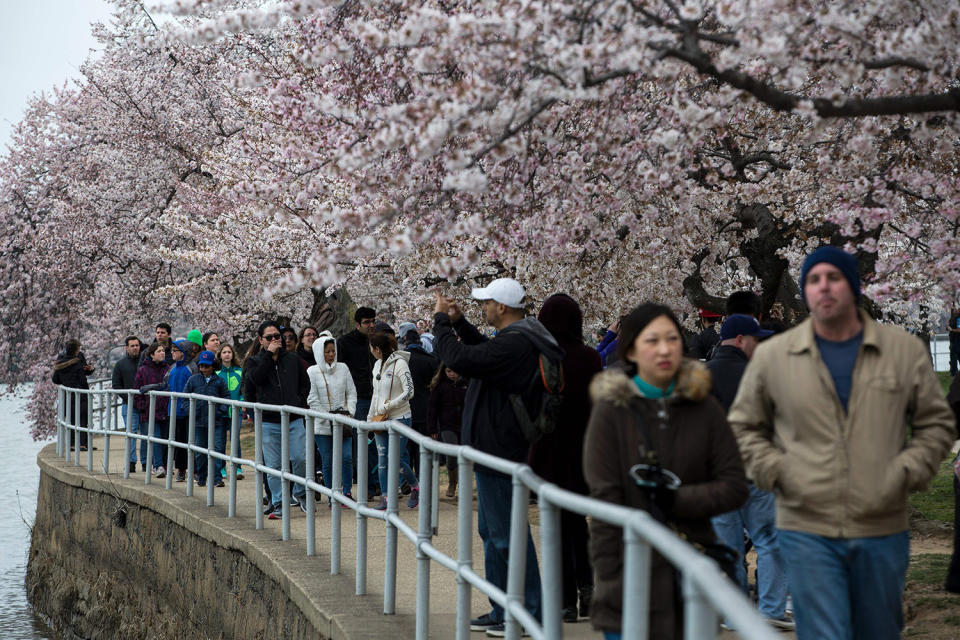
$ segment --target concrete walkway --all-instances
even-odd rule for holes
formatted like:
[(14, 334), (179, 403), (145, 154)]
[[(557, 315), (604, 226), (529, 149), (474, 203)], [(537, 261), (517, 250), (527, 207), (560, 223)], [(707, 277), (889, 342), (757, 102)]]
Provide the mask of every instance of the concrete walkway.
[[(415, 637), (416, 561), (414, 546), (403, 534), (399, 534), (396, 615), (383, 615), (385, 522), (368, 518), (367, 596), (355, 596), (356, 541), (357, 515), (348, 509), (342, 510), (341, 567), (339, 575), (331, 575), (331, 512), (324, 501), (316, 500), (316, 556), (306, 556), (306, 525), (308, 516), (293, 508), (291, 520), (291, 540), (282, 541), (280, 520), (264, 520), (264, 530), (255, 529), (255, 511), (262, 508), (255, 494), (255, 481), (252, 473), (237, 482), (237, 516), (228, 518), (228, 487), (214, 489), (214, 505), (206, 506), (206, 489), (195, 486), (192, 498), (186, 495), (187, 483), (174, 482), (171, 490), (165, 490), (165, 479), (152, 478), (151, 485), (145, 485), (143, 472), (138, 471), (123, 480), (123, 436), (110, 437), (110, 477), (103, 475), (104, 438), (95, 437), (93, 472), (87, 471), (87, 452), (81, 452), (81, 467), (56, 456), (54, 444), (46, 447), (40, 455), (41, 464), (60, 475), (69, 475), (92, 487), (94, 482), (130, 501), (155, 510), (223, 546), (236, 549), (276, 579), (288, 583), (293, 598), (318, 629), (334, 638), (354, 640)], [(456, 607), (456, 582), (453, 573), (434, 562), (430, 570), (430, 638), (450, 639), (455, 637)], [(451, 558), (456, 558), (456, 499), (441, 497), (439, 507), (439, 527), (432, 543)], [(564, 639), (602, 638), (602, 634), (593, 630), (588, 620), (563, 625)], [(473, 568), (483, 575), (483, 554), (474, 516), (473, 533)], [(489, 610), (489, 601), (474, 588), (470, 616), (475, 617)], [(399, 514), (413, 530), (417, 529), (417, 510), (406, 508), (406, 497), (402, 497)], [(539, 549), (539, 527), (532, 526), (532, 534)], [(471, 638), (486, 638), (485, 633), (473, 632)], [(724, 633), (719, 637), (736, 638), (736, 634)]]

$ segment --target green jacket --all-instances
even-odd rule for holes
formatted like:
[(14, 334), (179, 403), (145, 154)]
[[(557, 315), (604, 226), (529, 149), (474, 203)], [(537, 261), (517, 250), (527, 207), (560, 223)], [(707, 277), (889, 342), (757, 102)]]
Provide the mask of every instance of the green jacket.
[(777, 497), (777, 527), (837, 538), (883, 536), (908, 529), (907, 493), (925, 488), (956, 438), (955, 422), (931, 364), (929, 352), (922, 341), (896, 327), (878, 324), (861, 311), (863, 339), (854, 369), (848, 410), (845, 414), (828, 370), (819, 354), (811, 319), (759, 345), (748, 365), (728, 417), (737, 439), (749, 475), (759, 489), (774, 491)]

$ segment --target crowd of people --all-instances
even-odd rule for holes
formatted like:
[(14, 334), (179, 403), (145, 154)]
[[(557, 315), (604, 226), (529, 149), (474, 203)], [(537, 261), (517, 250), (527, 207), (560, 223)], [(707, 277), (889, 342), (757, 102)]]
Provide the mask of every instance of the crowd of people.
[[(857, 259), (835, 247), (821, 247), (806, 258), (798, 282), (810, 316), (792, 329), (764, 321), (759, 298), (750, 291), (730, 294), (724, 314), (701, 312), (702, 332), (689, 340), (673, 309), (648, 301), (618, 317), (595, 347), (586, 345), (581, 307), (567, 294), (550, 295), (533, 317), (522, 284), (503, 277), (471, 292), (493, 334), (491, 338), (467, 320), (459, 302), (437, 293), (431, 333), (421, 334), (412, 322), (390, 327), (368, 306), (355, 310), (353, 330), (338, 338), (311, 325), (298, 331), (267, 319), (244, 358), (215, 334), (191, 331), (184, 340), (172, 340), (169, 324), (158, 323), (154, 342), (145, 348), (130, 335), (112, 376), (114, 389), (161, 389), (312, 409), (371, 421), (396, 420), (435, 438), (529, 465), (542, 477), (572, 491), (646, 511), (719, 563), (746, 593), (749, 581), (743, 560), (747, 544), (755, 548), (757, 610), (778, 630), (796, 630), (799, 638), (898, 638), (903, 625), (902, 600), (909, 550), (907, 495), (926, 486), (957, 437), (955, 415), (941, 390), (925, 345), (903, 330), (876, 322), (859, 307), (860, 281)], [(623, 536), (617, 527), (564, 511), (561, 521), (562, 617), (569, 623), (586, 616), (610, 640), (621, 637)], [(486, 579), (505, 591), (510, 541), (511, 478), (479, 464), (475, 470), (478, 521)], [(376, 508), (386, 508), (388, 437), (375, 431), (372, 440), (342, 428), (342, 492), (349, 497), (359, 474), (368, 474)], [(651, 639), (680, 638), (685, 624), (677, 570), (656, 552), (653, 556), (649, 614)], [(153, 411), (155, 434), (185, 442), (189, 403), (136, 393), (122, 412), (132, 431), (143, 431)], [(546, 361), (560, 363), (565, 382), (548, 430), (532, 440), (523, 430), (544, 406), (541, 380)], [(54, 381), (81, 388), (92, 371), (74, 340), (55, 362)], [(543, 617), (538, 559), (528, 528), (523, 604), (535, 619)], [(399, 478), (410, 509), (419, 507), (418, 455), (401, 436)], [(315, 420), (314, 431), (324, 486), (331, 487), (335, 429), (331, 421)], [(278, 412), (263, 411), (263, 463), (279, 470), (282, 421)], [(306, 443), (303, 420), (291, 415), (289, 426), (291, 472), (304, 475)], [(496, 637), (505, 635), (503, 608), (491, 599), (491, 610), (471, 620), (471, 629)], [(230, 410), (221, 404), (215, 412), (214, 449), (224, 452)], [(155, 445), (151, 462), (140, 445), (141, 470), (164, 476), (164, 446)], [(267, 517), (280, 518), (280, 479), (268, 477)], [(207, 403), (196, 402), (197, 444), (206, 445)], [(960, 592), (960, 556), (955, 552), (946, 587)], [(456, 459), (447, 459), (449, 498), (458, 491)], [(369, 447), (371, 467), (357, 469), (357, 446)], [(207, 482), (206, 456), (197, 456), (197, 482)], [(178, 482), (186, 469), (186, 453), (174, 459)], [(222, 463), (209, 470), (210, 481), (222, 486)], [(303, 488), (295, 484), (293, 503), (304, 509)], [(955, 381), (950, 402), (960, 411), (960, 388)], [(127, 453), (131, 472), (136, 470), (136, 446)]]

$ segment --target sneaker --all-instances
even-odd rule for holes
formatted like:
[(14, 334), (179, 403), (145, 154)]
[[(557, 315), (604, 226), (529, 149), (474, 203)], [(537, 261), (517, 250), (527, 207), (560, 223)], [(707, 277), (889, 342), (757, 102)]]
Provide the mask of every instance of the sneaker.
[(218, 479), (214, 486), (217, 488), (221, 488), (225, 487), (225, 483), (222, 479)]
[(142, 472), (146, 472), (147, 471), (147, 467), (145, 463), (142, 463), (141, 466), (141, 470)]
[(156, 478), (161, 479), (166, 477), (166, 471), (164, 467), (163, 466), (159, 466), (156, 470)]
[(185, 482), (186, 478), (185, 472), (182, 470), (177, 472), (176, 481), (177, 482)]
[(489, 612), (477, 618), (472, 619), (470, 622), (470, 627), (471, 631), (484, 631), (495, 626), (503, 624), (499, 623), (493, 619)]
[(282, 504), (272, 505), (267, 511), (266, 514), (268, 519), (273, 520), (278, 520), (282, 519)]
[(784, 618), (768, 618), (767, 622), (776, 629), (780, 631), (795, 631), (796, 626), (791, 616), (784, 615)]
[(245, 477), (242, 471), (238, 466), (236, 473), (236, 478), (237, 480), (241, 480)]
[(307, 509), (305, 503), (305, 497), (302, 501), (295, 498), (291, 498), (291, 507), (298, 507), (302, 513), (307, 513)]
[(409, 484), (405, 483), (401, 486), (401, 487), (400, 491), (401, 495), (410, 495), (412, 491), (412, 490)]
[(408, 508), (413, 509), (417, 508), (419, 501), (419, 487), (417, 487), (412, 489), (408, 502)]
[[(349, 505), (348, 505), (344, 503), (340, 503), (340, 507), (343, 509), (350, 509)], [(345, 493), (344, 496), (349, 499), (353, 499), (352, 495), (349, 493)]]
[(572, 623), (577, 622), (578, 618), (578, 612), (577, 607), (573, 606), (574, 607), (564, 607), (562, 610), (562, 618), (563, 622), (568, 623)]
[(381, 498), (381, 499), (377, 506), (374, 507), (375, 510), (386, 510), (387, 508), (387, 503), (385, 498)]
[[(500, 623), (486, 629), (486, 635), (489, 637), (506, 637), (505, 623)], [(521, 626), (521, 636), (528, 637), (530, 634)]]
[(578, 591), (579, 603), (579, 616), (585, 618), (590, 618), (590, 607), (592, 600), (594, 591), (594, 587), (590, 585), (581, 587)]
[(133, 462), (129, 462), (128, 469), (130, 474), (131, 473), (135, 473), (136, 471), (136, 463), (134, 460)]
[(204, 479), (202, 480), (198, 480), (197, 485), (199, 487), (205, 487), (206, 485), (206, 480)]

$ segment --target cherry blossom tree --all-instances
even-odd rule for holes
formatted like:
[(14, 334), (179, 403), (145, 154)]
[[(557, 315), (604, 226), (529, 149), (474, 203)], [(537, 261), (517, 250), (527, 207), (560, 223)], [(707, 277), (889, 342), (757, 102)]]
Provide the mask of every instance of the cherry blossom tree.
[(458, 296), (496, 276), (512, 275), (526, 284), (533, 304), (559, 290), (579, 298), (591, 324), (605, 323), (643, 299), (658, 298), (692, 318), (696, 306), (720, 310), (727, 292), (750, 287), (795, 318), (804, 313), (795, 279), (804, 254), (825, 241), (858, 252), (871, 313), (929, 331), (960, 289), (957, 152), (960, 93), (957, 76), (960, 11), (955, 2), (783, 0), (677, 2), (670, 0), (417, 2), (184, 0), (153, 8), (134, 0), (117, 0), (114, 21), (96, 28), (105, 53), (83, 67), (83, 81), (31, 105), (2, 164), (0, 215), (22, 223), (1, 246), (5, 325), (22, 332), (0, 349), (9, 379), (44, 376), (56, 343), (77, 334), (94, 350), (129, 332), (143, 334), (155, 319), (183, 314), (241, 336), (265, 315), (280, 315), (297, 324), (330, 316), (328, 294), (346, 287), (353, 299), (407, 318), (429, 318), (431, 287), (441, 286)]

